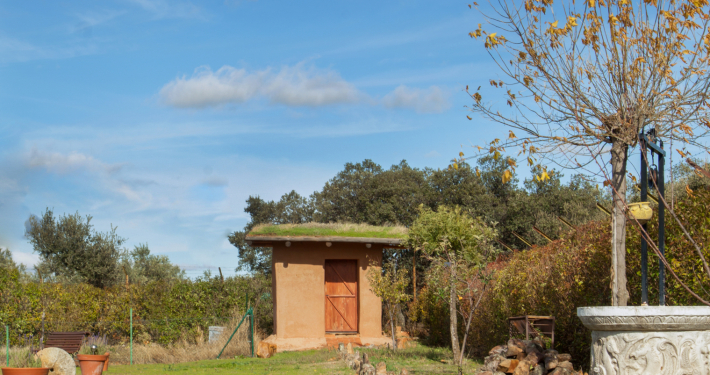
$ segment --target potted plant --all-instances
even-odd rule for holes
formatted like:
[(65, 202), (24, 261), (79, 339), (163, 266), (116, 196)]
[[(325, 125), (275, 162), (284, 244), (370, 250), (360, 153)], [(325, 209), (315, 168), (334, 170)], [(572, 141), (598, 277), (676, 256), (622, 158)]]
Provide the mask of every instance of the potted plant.
[(107, 369), (108, 365), (109, 353), (103, 355), (99, 355), (95, 354), (98, 350), (97, 345), (91, 345), (91, 354), (78, 354), (77, 357), (78, 362), (81, 369), (82, 375), (101, 375), (103, 371)]
[(14, 367), (5, 367), (1, 368), (2, 375), (48, 375), (50, 368), (42, 367), (42, 365), (38, 358), (33, 354), (31, 350), (27, 349), (27, 356), (23, 354), (13, 359), (11, 363)]

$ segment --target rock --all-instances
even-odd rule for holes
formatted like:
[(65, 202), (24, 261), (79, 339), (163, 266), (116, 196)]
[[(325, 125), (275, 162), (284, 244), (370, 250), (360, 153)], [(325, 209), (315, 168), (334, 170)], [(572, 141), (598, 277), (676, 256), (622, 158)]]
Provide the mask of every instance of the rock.
[(553, 370), (554, 371), (548, 373), (548, 375), (571, 375), (571, 372), (565, 368), (557, 368)]
[(563, 368), (569, 370), (570, 372), (574, 371), (574, 369), (572, 363), (568, 361), (559, 361), (557, 365), (558, 368)]
[(498, 367), (497, 371), (508, 373), (513, 373), (513, 372), (518, 365), (519, 361), (515, 359), (505, 359), (507, 360), (501, 362)]
[(538, 364), (539, 365), (535, 365), (532, 370), (531, 370), (529, 375), (544, 375), (545, 373), (545, 371), (543, 366)]
[(37, 356), (40, 360), (42, 364), (42, 367), (46, 367), (50, 368), (49, 374), (56, 375), (76, 375), (76, 366), (74, 361), (70, 355), (64, 350), (57, 348), (47, 348), (38, 352)]
[(345, 350), (344, 342), (343, 344), (342, 342), (338, 344), (338, 352), (343, 353)]
[(413, 342), (411, 338), (407, 337), (401, 337), (396, 340), (397, 345), (397, 349), (402, 349), (409, 348), (413, 346)]
[(366, 364), (363, 364), (358, 374), (361, 375), (376, 375), (376, 371), (374, 367), (370, 364), (368, 363), (364, 363)]
[(508, 349), (508, 346), (506, 345), (499, 345), (497, 346), (496, 346), (489, 351), (489, 355), (501, 355), (506, 353)]
[(516, 358), (522, 354), (524, 350), (516, 345), (510, 345), (510, 343), (507, 347), (507, 351), (505, 355), (507, 357), (516, 357)]
[(410, 375), (410, 373), (405, 369), (403, 369), (401, 370), (399, 375)]
[(532, 341), (537, 345), (544, 350), (546, 345), (545, 344), (543, 340), (538, 336), (539, 337), (535, 337)]
[(542, 355), (538, 353), (533, 352), (531, 353), (530, 353), (523, 359), (527, 362), (531, 364), (537, 364), (543, 359)]
[(348, 343), (346, 346), (346, 350), (347, 354), (354, 354), (353, 347), (351, 343)]
[(257, 357), (262, 358), (269, 358), (274, 354), (276, 353), (277, 346), (274, 344), (263, 341), (261, 341), (257, 346), (257, 352), (256, 350)]
[(556, 368), (558, 364), (558, 359), (557, 361), (556, 357), (549, 357), (545, 358), (545, 367), (547, 371), (550, 371)]
[(559, 353), (555, 350), (551, 349), (548, 349), (544, 351), (544, 354), (545, 358), (550, 357), (554, 357), (556, 358)]
[(530, 363), (529, 363), (525, 361), (520, 361), (518, 365), (517, 365), (512, 373), (514, 375), (529, 375)]
[(367, 353), (363, 353), (361, 362), (362, 362), (363, 366), (365, 364), (369, 364), (369, 355), (368, 357)]
[(483, 372), (479, 372), (478, 375), (493, 375), (494, 373), (490, 371), (481, 371)]
[(376, 375), (387, 375), (387, 373), (386, 364), (383, 362), (379, 362), (376, 367)]
[(484, 368), (489, 371), (494, 372), (502, 361), (506, 360), (506, 358), (500, 355), (493, 355), (486, 357), (484, 360), (484, 364), (483, 368)]
[(520, 348), (522, 350), (524, 349), (526, 345), (525, 344), (523, 341), (518, 339), (512, 338), (507, 343), (508, 346), (516, 346)]
[(559, 361), (571, 361), (571, 356), (572, 355), (564, 353), (566, 354), (557, 354), (559, 355), (557, 357)]

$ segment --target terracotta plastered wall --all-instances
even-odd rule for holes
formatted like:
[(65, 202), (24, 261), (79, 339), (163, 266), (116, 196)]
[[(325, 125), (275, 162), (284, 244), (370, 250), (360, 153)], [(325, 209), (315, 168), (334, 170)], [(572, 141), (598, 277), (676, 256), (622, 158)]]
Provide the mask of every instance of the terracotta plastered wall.
[(378, 337), (382, 335), (381, 318), (382, 311), (380, 299), (371, 293), (366, 275), (370, 266), (370, 261), (374, 260), (380, 265), (383, 246), (374, 244), (368, 249), (364, 243), (334, 243), (328, 248), (324, 242), (292, 242), (290, 247), (286, 247), (284, 243), (275, 243), (273, 247), (273, 288), (275, 316), (275, 332), (277, 337), (286, 338), (319, 338), (325, 336), (325, 280), (324, 265), (326, 259), (354, 259), (358, 261), (358, 296), (359, 300), (358, 323), (359, 332), (362, 337)]

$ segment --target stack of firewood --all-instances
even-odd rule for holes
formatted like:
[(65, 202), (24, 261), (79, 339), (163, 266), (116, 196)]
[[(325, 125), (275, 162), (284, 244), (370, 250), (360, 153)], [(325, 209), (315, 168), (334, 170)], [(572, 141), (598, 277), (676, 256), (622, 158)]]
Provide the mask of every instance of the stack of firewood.
[(586, 375), (580, 370), (574, 370), (571, 360), (570, 354), (561, 354), (557, 351), (552, 349), (545, 349), (542, 341), (537, 338), (534, 340), (528, 340), (510, 339), (506, 345), (499, 345), (490, 350), (489, 355), (485, 359), (484, 364), (479, 370), (478, 375), (503, 375), (507, 374), (520, 375)]

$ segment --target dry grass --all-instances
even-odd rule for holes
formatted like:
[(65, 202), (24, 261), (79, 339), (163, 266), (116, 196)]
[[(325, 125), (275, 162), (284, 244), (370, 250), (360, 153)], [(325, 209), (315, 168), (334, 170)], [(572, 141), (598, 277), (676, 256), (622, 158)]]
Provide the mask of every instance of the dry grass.
[(364, 224), (342, 223), (307, 223), (305, 224), (282, 224), (278, 225), (268, 224), (262, 224), (255, 227), (250, 231), (249, 235), (302, 236), (319, 236), (324, 237), (328, 236), (343, 237), (391, 238), (404, 238), (409, 230), (403, 226), (375, 226)]
[[(236, 327), (239, 321), (232, 321), (216, 341), (212, 343), (205, 342), (203, 335), (198, 335), (195, 344), (190, 344), (186, 340), (169, 346), (163, 346), (155, 343), (143, 344), (133, 344), (133, 364), (171, 364), (211, 359), (215, 359)], [(245, 321), (222, 354), (221, 358), (233, 358), (239, 356), (251, 356), (251, 349), (249, 343), (249, 324)], [(128, 345), (108, 346), (111, 354), (110, 361), (119, 364), (130, 364), (130, 349)], [(254, 338), (255, 342), (254, 349), (261, 340), (261, 334), (255, 331)]]
[[(30, 354), (30, 347), (10, 347), (10, 358), (9, 367), (17, 368), (28, 367), (41, 367), (41, 364), (34, 354)], [(6, 351), (4, 346), (0, 355), (0, 367), (5, 367), (7, 362)]]
[[(225, 330), (215, 342), (211, 343), (206, 342), (203, 335), (199, 334), (195, 339), (196, 343), (192, 344), (185, 340), (166, 347), (155, 343), (141, 344), (134, 343), (133, 350), (133, 364), (172, 364), (204, 360), (215, 359), (240, 321), (234, 320), (225, 326)], [(249, 325), (246, 319), (222, 354), (221, 358), (226, 359), (251, 355), (251, 348), (249, 344)], [(130, 364), (130, 346), (126, 344), (104, 346), (99, 347), (102, 355), (107, 350), (110, 354), (110, 362), (114, 364)], [(29, 347), (10, 347), (10, 367), (25, 367), (33, 361), (35, 356), (29, 356)], [(5, 349), (0, 354), (0, 367), (4, 367), (6, 362)], [(255, 341), (254, 350), (263, 335), (255, 331), (254, 336)], [(89, 353), (89, 349), (82, 347), (81, 353)]]

